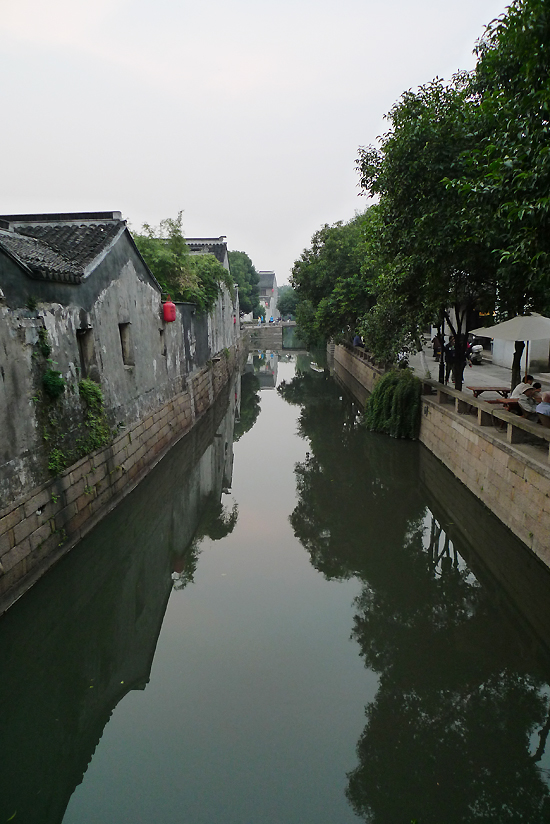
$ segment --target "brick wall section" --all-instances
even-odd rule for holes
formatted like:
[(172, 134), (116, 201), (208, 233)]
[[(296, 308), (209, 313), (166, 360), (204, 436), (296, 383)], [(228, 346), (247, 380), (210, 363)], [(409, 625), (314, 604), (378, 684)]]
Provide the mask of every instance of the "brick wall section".
[[(550, 568), (550, 465), (527, 456), (510, 444), (493, 435), (489, 427), (480, 427), (474, 418), (457, 413), (452, 405), (438, 402), (434, 396), (422, 396), (423, 410), (419, 440), (481, 501), (527, 546)], [(349, 350), (336, 345), (334, 356), (336, 376), (342, 368), (370, 391), (382, 373)]]
[(215, 359), (189, 377), (186, 386), (168, 402), (144, 419), (121, 432), (108, 447), (92, 453), (65, 470), (61, 475), (34, 489), (26, 497), (0, 512), (0, 613), (4, 611), (40, 577), (46, 570), (71, 548), (135, 486), (177, 440), (181, 438), (212, 405), (234, 371), (241, 347)]

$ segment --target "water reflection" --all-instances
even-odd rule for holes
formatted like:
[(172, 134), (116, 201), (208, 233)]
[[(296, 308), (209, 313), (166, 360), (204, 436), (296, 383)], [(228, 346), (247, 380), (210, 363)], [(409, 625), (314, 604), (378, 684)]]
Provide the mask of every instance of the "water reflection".
[[(191, 821), (342, 822), (356, 816), (376, 824), (550, 821), (549, 794), (544, 770), (550, 721), (548, 581), (520, 547), (419, 444), (398, 442), (362, 431), (356, 406), (325, 371), (320, 356), (277, 354), (279, 377), (296, 368), (296, 376), (262, 398), (255, 364), (230, 391), (229, 406), (218, 405), (125, 502), (0, 622), (2, 737), (0, 741), (0, 820), (60, 824), (68, 800), (103, 737), (85, 781), (73, 797), (66, 818), (76, 821)], [(239, 446), (235, 488), (241, 510), (221, 496), (232, 487), (234, 418), (239, 438), (258, 420), (261, 398), (264, 409), (258, 427)], [(203, 554), (195, 585), (175, 594), (164, 619), (169, 591), (184, 589), (193, 578), (204, 537), (223, 542)], [(156, 672), (146, 693), (129, 695), (104, 736), (103, 727), (126, 692), (146, 686), (156, 650)], [(308, 445), (292, 437), (296, 427)], [(268, 499), (271, 521), (262, 517)]]
[(170, 590), (183, 588), (193, 577), (200, 539), (208, 534), (214, 541), (232, 532), (238, 516), (236, 505), (223, 509), (220, 495), (231, 486), (233, 425), (238, 392), (235, 386), (225, 395), (129, 497), (0, 620), (0, 659), (3, 668), (0, 683), (1, 736), (0, 741), (0, 821), (51, 824), (60, 823), (70, 797), (85, 771), (114, 708), (130, 690), (146, 688)]
[(234, 442), (238, 441), (245, 433), (249, 431), (256, 422), (260, 411), (260, 382), (253, 370), (245, 370), (241, 377), (241, 396), (240, 409), (237, 414), (235, 422), (234, 435)]
[(279, 356), (277, 352), (273, 350), (257, 350), (259, 351), (249, 353), (245, 369), (245, 374), (250, 373), (254, 373), (260, 389), (275, 389), (277, 382), (277, 372)]
[[(327, 375), (311, 369), (306, 359), (298, 376), (278, 389), (285, 401), (300, 406), (299, 430), (312, 446), (309, 456), (295, 468), (298, 499), (290, 520), (314, 567), (331, 580), (357, 576), (362, 582), (352, 633), (367, 667), (380, 676), (376, 699), (366, 707), (366, 725), (357, 745), (358, 765), (348, 775), (347, 796), (356, 814), (372, 824), (421, 822), (425, 824), (523, 821), (535, 824), (550, 821), (550, 800), (546, 772), (538, 768), (544, 756), (549, 726), (549, 661), (544, 645), (525, 628), (505, 596), (495, 597), (496, 583), (487, 573), (484, 562), (456, 529), (449, 532), (425, 503), (431, 492), (418, 484), (420, 449), (417, 444), (397, 442), (365, 431), (358, 425), (357, 408)], [(525, 557), (525, 550), (486, 512), (475, 526), (497, 534), (503, 557)], [(548, 577), (543, 576), (548, 601)]]

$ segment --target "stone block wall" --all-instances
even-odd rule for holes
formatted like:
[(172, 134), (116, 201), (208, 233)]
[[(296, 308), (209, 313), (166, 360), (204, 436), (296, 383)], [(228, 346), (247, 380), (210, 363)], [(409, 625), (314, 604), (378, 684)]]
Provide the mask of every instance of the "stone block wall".
[(459, 414), (449, 404), (441, 404), (429, 397), (422, 397), (423, 411), (419, 440), (460, 480), (547, 565), (550, 566), (550, 467), (523, 454), (491, 433), (487, 427), (479, 428), (475, 420)]
[[(383, 372), (365, 359), (363, 350), (354, 350), (342, 345), (334, 346), (334, 352), (333, 356), (335, 364), (345, 371), (345, 383), (355, 396), (360, 403), (364, 406), (366, 399), (373, 389), (378, 379), (382, 376)], [(344, 375), (336, 373), (338, 377), (344, 377)]]
[(419, 466), (421, 481), (427, 494), (430, 510), (444, 528), (454, 547), (465, 560), (479, 581), (489, 588), (493, 588), (496, 580), (499, 585), (499, 600), (505, 597), (517, 616), (519, 624), (526, 621), (542, 640), (550, 649), (550, 602), (547, 596), (547, 576), (541, 568), (541, 560), (533, 553), (525, 550), (525, 545), (511, 533), (501, 520), (490, 516), (481, 500), (471, 494), (464, 484), (456, 484), (456, 477), (427, 449), (421, 449)]
[(127, 426), (108, 447), (96, 451), (78, 461), (56, 477), (32, 489), (0, 512), (0, 612), (4, 611), (40, 577), (44, 572), (74, 545), (147, 474), (173, 444), (179, 440), (212, 405), (234, 371), (241, 350), (235, 347), (188, 377), (183, 390), (139, 421)]

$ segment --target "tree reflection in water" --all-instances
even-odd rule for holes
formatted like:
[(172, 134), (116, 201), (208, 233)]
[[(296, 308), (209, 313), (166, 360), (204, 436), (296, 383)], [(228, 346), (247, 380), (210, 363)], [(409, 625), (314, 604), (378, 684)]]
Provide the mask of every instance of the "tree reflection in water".
[(244, 372), (241, 376), (241, 399), (239, 415), (235, 422), (233, 439), (236, 443), (244, 434), (250, 430), (257, 420), (260, 410), (260, 383), (258, 377), (252, 372)]
[(550, 793), (538, 762), (543, 754), (550, 725), (547, 657), (535, 655), (536, 643), (520, 631), (512, 615), (495, 604), (496, 596), (480, 585), (428, 508), (418, 478), (419, 446), (366, 432), (357, 422), (356, 408), (326, 374), (317, 374), (302, 364), (302, 372), (278, 389), (287, 402), (301, 406), (298, 431), (311, 443), (311, 454), (295, 468), (298, 502), (291, 516), (292, 528), (310, 556), (311, 563), (329, 579), (359, 578), (364, 586), (355, 603), (357, 611), (352, 632), (367, 667), (380, 675), (377, 697), (366, 709), (367, 723), (357, 745), (358, 766), (348, 774), (347, 796), (356, 814), (372, 824), (444, 824), (523, 822), (537, 824), (550, 821)]

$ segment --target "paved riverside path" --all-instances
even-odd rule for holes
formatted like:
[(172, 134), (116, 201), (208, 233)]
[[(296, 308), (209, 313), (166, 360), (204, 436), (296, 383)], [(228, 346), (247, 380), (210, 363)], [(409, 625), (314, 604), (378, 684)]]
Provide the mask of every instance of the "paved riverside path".
[[(476, 386), (492, 385), (505, 386), (511, 387), (511, 369), (495, 365), (491, 362), (490, 353), (484, 353), (483, 363), (481, 365), (465, 366), (463, 389), (464, 394), (473, 396), (472, 392), (465, 387), (469, 385)], [(433, 359), (433, 351), (431, 345), (426, 345), (424, 351), (432, 379), (438, 382), (439, 376), (439, 363)], [(425, 378), (421, 365), (419, 353), (409, 357), (409, 364), (420, 378)], [(542, 391), (550, 391), (550, 373), (532, 373), (536, 381), (540, 381), (542, 385)], [(496, 392), (485, 392), (480, 396), (481, 400), (496, 399), (500, 397)], [(449, 386), (454, 387), (453, 383), (449, 380)]]

